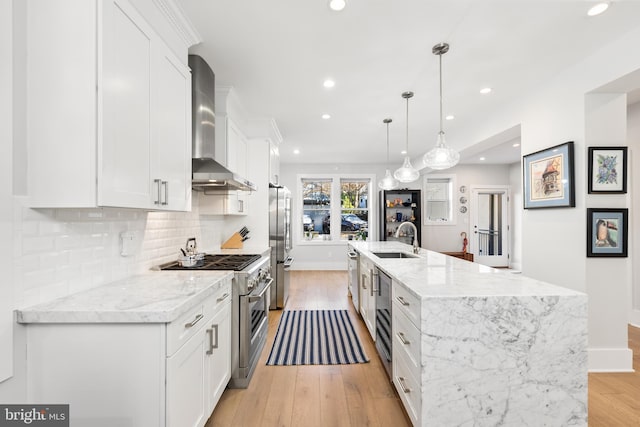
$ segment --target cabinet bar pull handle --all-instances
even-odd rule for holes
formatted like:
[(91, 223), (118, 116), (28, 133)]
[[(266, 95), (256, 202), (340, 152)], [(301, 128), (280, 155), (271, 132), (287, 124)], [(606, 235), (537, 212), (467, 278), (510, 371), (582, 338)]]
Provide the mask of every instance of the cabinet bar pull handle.
[(371, 284), (371, 289), (370, 289), (372, 298), (374, 295), (375, 290), (374, 277), (375, 272), (371, 269), (370, 268), (369, 273)]
[(228, 297), (229, 297), (229, 293), (226, 293), (221, 296), (222, 297), (217, 298), (217, 302), (220, 302), (224, 300)]
[(362, 278), (362, 287), (363, 289), (367, 289), (366, 284), (366, 274), (362, 273), (364, 274), (361, 274)]
[(400, 383), (402, 390), (405, 394), (407, 394), (411, 392), (411, 389), (407, 387), (405, 383), (405, 379), (402, 377), (397, 377), (399, 383)]
[(405, 333), (399, 332), (396, 334), (402, 343), (402, 344), (407, 345), (411, 344), (409, 343), (411, 342), (407, 340), (404, 334)]
[(203, 314), (198, 314), (192, 322), (187, 323), (184, 325), (187, 329), (192, 327), (194, 326), (204, 317)]
[(219, 340), (218, 327), (220, 325), (214, 324), (216, 325), (212, 325), (212, 327), (215, 332), (215, 345), (212, 344), (212, 349), (218, 349), (219, 344)]
[(244, 200), (240, 200), (238, 201), (239, 205), (239, 212), (244, 212)]
[(164, 197), (165, 199), (163, 203), (162, 201), (162, 205), (168, 205), (168, 181), (163, 181), (161, 182), (164, 187)]
[(159, 179), (154, 179), (154, 183), (157, 183), (157, 200), (155, 201), (154, 202), (155, 205), (160, 205), (161, 203), (161, 185), (162, 187), (161, 180)]
[(409, 306), (410, 304), (401, 296), (397, 296), (396, 299), (404, 306)]
[(206, 331), (209, 336), (209, 348), (206, 352), (207, 355), (211, 355), (213, 352), (214, 347), (213, 344), (213, 329), (207, 329)]

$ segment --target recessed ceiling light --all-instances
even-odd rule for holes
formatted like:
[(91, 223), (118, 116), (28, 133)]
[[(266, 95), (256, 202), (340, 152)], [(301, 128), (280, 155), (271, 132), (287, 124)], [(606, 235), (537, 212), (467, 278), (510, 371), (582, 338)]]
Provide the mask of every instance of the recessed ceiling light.
[(456, 117), (453, 115), (448, 115), (444, 118), (447, 120), (452, 120)]
[(480, 157), (479, 159), (480, 161), (484, 161), (487, 159), (484, 157)]
[(587, 13), (588, 16), (596, 16), (602, 13), (607, 10), (609, 6), (609, 2), (601, 2), (596, 4), (589, 9)]
[(322, 119), (327, 120), (331, 118), (332, 117), (328, 114), (324, 114), (320, 117), (322, 117)]
[(330, 0), (329, 2), (329, 6), (332, 10), (336, 11), (340, 11), (344, 9), (346, 5), (346, 0)]
[(406, 150), (402, 150), (400, 153), (403, 155), (407, 154), (407, 151)]
[(520, 145), (520, 143), (515, 143), (511, 146), (515, 147), (519, 147)]
[(482, 94), (487, 94), (493, 91), (492, 90), (490, 87), (486, 87), (480, 90), (481, 95)]
[(300, 154), (300, 150), (298, 149), (294, 149), (293, 152), (293, 154), (297, 155)]
[(335, 81), (331, 79), (328, 79), (323, 82), (323, 86), (326, 88), (333, 88), (335, 85)]

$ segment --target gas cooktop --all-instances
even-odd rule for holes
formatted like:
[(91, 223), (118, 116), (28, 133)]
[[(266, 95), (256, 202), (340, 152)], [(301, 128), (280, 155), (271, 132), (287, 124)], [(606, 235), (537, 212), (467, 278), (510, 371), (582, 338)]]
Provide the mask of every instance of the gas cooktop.
[(183, 267), (176, 261), (161, 265), (159, 269), (164, 270), (228, 270), (239, 271), (243, 270), (251, 264), (261, 258), (261, 255), (243, 254), (216, 254), (214, 255), (206, 254), (203, 260), (199, 261), (196, 265), (189, 267)]

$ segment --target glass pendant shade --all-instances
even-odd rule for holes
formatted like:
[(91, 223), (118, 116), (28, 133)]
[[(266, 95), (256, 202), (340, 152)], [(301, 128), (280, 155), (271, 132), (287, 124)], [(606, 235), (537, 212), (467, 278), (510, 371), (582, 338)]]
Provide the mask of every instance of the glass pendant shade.
[(449, 46), (446, 42), (435, 45), (432, 49), (432, 53), (439, 56), (439, 78), (440, 100), (440, 130), (437, 137), (436, 146), (426, 153), (423, 158), (424, 165), (435, 170), (441, 170), (450, 168), (454, 166), (459, 162), (460, 156), (458, 152), (447, 145), (445, 139), (445, 135), (443, 129), (443, 120), (442, 69), (442, 55), (449, 51)]
[(440, 132), (437, 138), (437, 142), (435, 147), (425, 154), (423, 159), (425, 166), (435, 170), (441, 170), (450, 168), (456, 165), (459, 161), (460, 157), (459, 153), (448, 146), (445, 141), (444, 133)]
[(394, 173), (394, 177), (399, 181), (403, 183), (407, 183), (415, 181), (419, 178), (419, 171), (412, 166), (409, 155), (404, 158), (403, 165), (398, 169)]
[(392, 175), (389, 169), (386, 169), (385, 176), (378, 184), (378, 187), (382, 190), (392, 190), (397, 188), (399, 184), (399, 183)]
[(394, 172), (394, 176), (399, 182), (403, 183), (407, 183), (415, 181), (419, 178), (420, 175), (418, 170), (412, 166), (409, 155), (409, 123), (409, 99), (415, 94), (409, 91), (402, 93), (402, 97), (406, 100), (406, 148), (405, 150), (407, 154), (404, 159), (403, 165), (398, 169)]

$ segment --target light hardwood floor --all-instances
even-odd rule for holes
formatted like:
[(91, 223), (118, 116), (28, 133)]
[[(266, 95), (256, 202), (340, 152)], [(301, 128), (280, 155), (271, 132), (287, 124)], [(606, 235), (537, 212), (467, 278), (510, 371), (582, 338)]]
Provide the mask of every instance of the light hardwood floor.
[[(366, 364), (297, 366), (265, 366), (281, 314), (280, 310), (270, 312), (268, 338), (252, 380), (248, 389), (226, 389), (206, 427), (223, 426), (391, 426), (398, 427), (411, 425), (386, 374), (363, 322), (356, 313), (346, 292), (347, 274), (341, 271), (292, 271), (290, 294), (286, 309), (348, 309), (370, 362)], [(629, 342), (634, 354), (634, 373), (604, 374), (589, 374), (589, 427), (640, 426), (640, 329), (629, 327)]]

